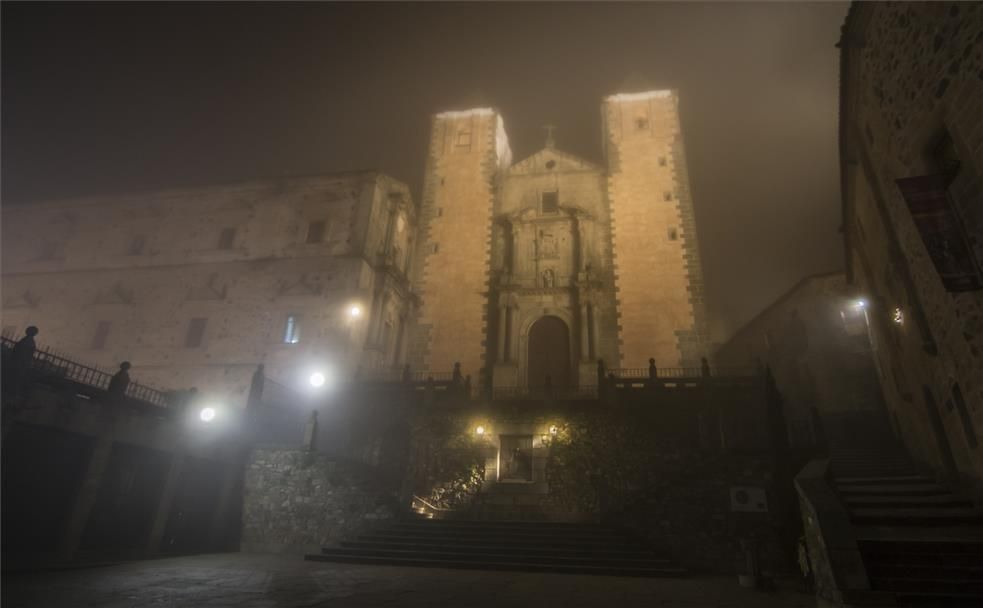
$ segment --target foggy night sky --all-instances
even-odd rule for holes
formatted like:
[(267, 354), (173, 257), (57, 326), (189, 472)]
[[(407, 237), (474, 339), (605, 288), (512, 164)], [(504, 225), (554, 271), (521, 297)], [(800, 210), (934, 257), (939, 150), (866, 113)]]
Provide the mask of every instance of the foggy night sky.
[(650, 88), (678, 88), (712, 327), (728, 335), (805, 275), (842, 268), (837, 150), (838, 34), (848, 6), (835, 4), (233, 4), (14, 4), (2, 3), (2, 192), (4, 204), (293, 175), (377, 168), (409, 183), (419, 202), (432, 112), (489, 105), (501, 109), (516, 161), (543, 147), (543, 123), (555, 124), (557, 147), (601, 163), (600, 98), (642, 81)]

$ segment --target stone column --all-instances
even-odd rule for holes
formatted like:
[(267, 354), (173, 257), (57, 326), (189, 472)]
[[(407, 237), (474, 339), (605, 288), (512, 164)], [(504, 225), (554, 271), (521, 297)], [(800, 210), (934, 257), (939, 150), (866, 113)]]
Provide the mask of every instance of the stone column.
[(112, 452), (113, 442), (112, 434), (107, 434), (97, 438), (95, 446), (84, 475), (83, 480), (68, 521), (67, 530), (59, 550), (59, 557), (65, 561), (71, 560), (77, 551), (87, 523), (98, 496)]
[(228, 517), (229, 507), (232, 501), (232, 495), (240, 475), (247, 464), (247, 458), (239, 458), (227, 464), (227, 469), (223, 478), (219, 496), (210, 519), (209, 534), (209, 551), (220, 551), (227, 550), (227, 548), (217, 546), (222, 531), (227, 528), (227, 522), (223, 521)]
[(185, 454), (178, 452), (172, 456), (164, 486), (154, 516), (146, 547), (146, 553), (149, 558), (158, 555), (162, 552), (161, 544), (173, 503), (185, 466)]
[(508, 307), (500, 305), (499, 307), (498, 342), (498, 363), (504, 363), (507, 359), (505, 350), (507, 341), (506, 340), (508, 313)]
[(584, 302), (582, 297), (582, 301), (579, 308), (580, 316), (580, 351), (581, 349), (580, 357), (581, 361), (588, 361), (590, 358), (590, 348), (588, 304)]

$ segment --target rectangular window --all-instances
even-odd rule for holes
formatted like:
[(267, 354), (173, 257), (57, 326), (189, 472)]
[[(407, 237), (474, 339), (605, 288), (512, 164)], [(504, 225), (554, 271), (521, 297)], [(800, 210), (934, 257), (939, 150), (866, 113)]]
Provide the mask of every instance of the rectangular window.
[(554, 191), (550, 192), (542, 192), (542, 205), (541, 209), (542, 213), (554, 213), (558, 212), (558, 191)]
[(284, 326), (283, 339), (283, 343), (290, 344), (295, 344), (299, 342), (300, 334), (300, 316), (295, 314), (288, 315)]
[(307, 235), (306, 239), (306, 243), (311, 244), (323, 242), (325, 233), (326, 222), (322, 220), (314, 221), (309, 223)]
[(677, 229), (673, 227), (669, 227), (667, 231), (667, 235), (669, 240), (673, 241), (677, 240), (678, 236), (678, 234)]
[(465, 146), (469, 147), (471, 144), (471, 131), (459, 131), (457, 134), (457, 146)]
[(667, 160), (665, 156), (660, 156), (658, 159), (658, 165), (661, 167), (666, 167), (667, 165)]
[(431, 248), (431, 252), (435, 254), (438, 253), (439, 249), (439, 244), (435, 243), (433, 243)]
[(673, 200), (673, 195), (671, 191), (665, 191), (663, 194), (663, 199), (668, 202)]
[(185, 348), (196, 348), (201, 346), (206, 326), (207, 320), (206, 318), (192, 318), (189, 323), (186, 334), (185, 341)]
[(235, 228), (226, 227), (222, 229), (218, 243), (218, 249), (227, 250), (232, 248), (234, 244), (236, 233)]
[(130, 243), (128, 250), (128, 255), (135, 256), (142, 255), (145, 247), (145, 236), (139, 235), (133, 238)]
[(649, 122), (648, 118), (644, 117), (640, 117), (635, 119), (635, 125), (637, 130), (647, 130), (649, 127)]
[(103, 350), (106, 345), (111, 326), (111, 322), (107, 321), (100, 321), (97, 326), (92, 342), (92, 349), (97, 350)]

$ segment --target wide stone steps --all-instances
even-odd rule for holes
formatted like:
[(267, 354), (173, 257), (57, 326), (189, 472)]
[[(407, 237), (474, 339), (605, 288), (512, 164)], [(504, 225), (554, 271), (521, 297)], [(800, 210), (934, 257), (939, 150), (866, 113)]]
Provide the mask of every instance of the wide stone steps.
[(304, 556), (309, 561), (334, 561), (351, 563), (476, 569), (655, 577), (682, 576), (687, 572), (670, 561), (666, 555), (616, 529), (598, 525), (515, 522), (468, 522), (456, 520), (421, 520), (399, 522), (332, 547), (325, 547), (320, 554)]
[(973, 503), (930, 478), (916, 473), (904, 455), (859, 450), (846, 454), (835, 454), (831, 467), (835, 486), (850, 515), (872, 590), (892, 593), (900, 606), (917, 607), (940, 607), (983, 606), (983, 512), (973, 508)]

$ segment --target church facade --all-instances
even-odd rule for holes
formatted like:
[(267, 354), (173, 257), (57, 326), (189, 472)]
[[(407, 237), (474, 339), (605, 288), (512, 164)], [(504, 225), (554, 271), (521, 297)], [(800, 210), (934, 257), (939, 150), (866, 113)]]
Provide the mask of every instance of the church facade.
[(609, 368), (646, 368), (651, 357), (659, 367), (695, 367), (707, 352), (702, 274), (679, 115), (679, 97), (673, 90), (611, 95), (602, 101), (601, 118), (605, 163), (603, 167), (556, 148), (551, 132), (544, 148), (523, 160), (514, 163), (501, 114), (489, 108), (447, 112), (434, 116), (420, 215), (420, 230), (413, 283), (420, 302), (407, 360), (414, 369), (449, 369), (458, 361), (464, 374), (473, 374), (500, 390), (573, 389), (595, 385), (599, 359)]

